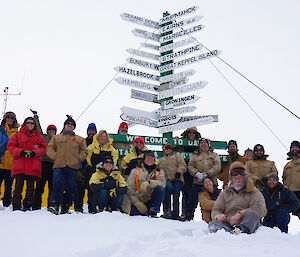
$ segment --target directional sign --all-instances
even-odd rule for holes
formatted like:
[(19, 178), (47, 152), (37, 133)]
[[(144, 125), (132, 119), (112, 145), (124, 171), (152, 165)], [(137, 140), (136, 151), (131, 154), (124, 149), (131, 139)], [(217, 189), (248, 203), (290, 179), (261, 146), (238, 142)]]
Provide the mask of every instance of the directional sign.
[(132, 33), (136, 36), (138, 37), (147, 39), (152, 40), (158, 42), (159, 42), (160, 35), (158, 34), (157, 34), (143, 30), (139, 29), (136, 29), (132, 30)]
[(141, 43), (141, 46), (147, 48), (154, 50), (159, 50), (159, 46), (153, 44), (147, 43)]
[(128, 126), (129, 128), (134, 126), (137, 125), (136, 123), (127, 121)]
[(155, 94), (147, 93), (142, 91), (134, 90), (132, 88), (131, 93), (131, 98), (147, 101), (149, 102), (153, 102), (158, 103), (157, 98), (158, 96)]
[(122, 19), (133, 23), (141, 25), (152, 28), (159, 29), (159, 23), (151, 20), (145, 19), (131, 14), (125, 13), (123, 13), (120, 15)]
[(203, 29), (205, 27), (202, 25), (199, 25), (195, 26), (185, 30), (182, 30), (178, 32), (167, 35), (160, 38), (160, 43), (163, 43), (177, 38), (180, 37), (194, 33), (199, 31)]
[(165, 23), (165, 22), (173, 20), (188, 14), (195, 12), (199, 7), (197, 6), (193, 6), (191, 7), (186, 9), (178, 12), (174, 14), (161, 18), (159, 22), (161, 24)]
[(159, 82), (161, 83), (168, 82), (174, 80), (175, 80), (186, 77), (194, 75), (196, 71), (192, 69), (186, 71), (173, 74), (162, 77), (159, 77)]
[(163, 101), (162, 107), (165, 109), (170, 109), (176, 107), (187, 105), (194, 103), (200, 98), (199, 96), (192, 94), (194, 95), (191, 95), (174, 99), (168, 100), (164, 102)]
[(122, 77), (118, 77), (113, 80), (117, 81), (120, 84), (128, 86), (137, 88), (151, 91), (156, 92), (157, 90), (155, 89), (159, 86), (158, 85), (142, 82), (125, 78)]
[(218, 115), (199, 115), (201, 116), (197, 115), (199, 116), (183, 116), (180, 121), (181, 122), (183, 122), (195, 120), (203, 118), (208, 118), (208, 117), (212, 118), (213, 122), (218, 122)]
[(190, 84), (177, 87), (163, 91), (160, 91), (158, 95), (158, 100), (162, 99), (177, 95), (194, 91), (200, 89), (204, 88), (207, 84), (207, 82), (203, 81), (199, 81), (201, 82), (198, 82)]
[[(159, 59), (160, 63), (161, 63), (175, 59), (194, 52), (199, 51), (202, 49), (202, 45), (200, 44), (193, 46), (179, 51), (174, 53), (171, 53), (167, 55), (161, 56)], [(162, 68), (164, 67), (163, 65)]]
[(174, 43), (159, 47), (159, 51), (162, 52), (163, 52), (175, 49), (176, 48), (187, 45), (194, 42), (194, 39), (190, 37), (188, 38)]
[(139, 77), (146, 79), (157, 81), (159, 81), (159, 76), (152, 74), (147, 73), (140, 71), (138, 71), (133, 69), (117, 66), (119, 67), (115, 67), (115, 70), (118, 72), (122, 73)]
[(120, 117), (122, 120), (132, 122), (143, 125), (157, 128), (158, 126), (158, 122), (155, 120), (153, 120), (146, 118), (134, 115), (125, 113), (124, 113), (120, 115)]
[(163, 110), (158, 111), (158, 113), (162, 116), (167, 116), (180, 114), (185, 113), (192, 112), (196, 110), (198, 108), (194, 106), (186, 106), (184, 107), (179, 108), (175, 109)]
[(181, 79), (170, 81), (172, 82), (165, 83), (161, 85), (158, 87), (158, 91), (162, 91), (173, 88), (177, 86), (183, 85), (187, 83), (188, 82), (188, 78), (184, 77), (185, 78), (179, 78)]
[(194, 16), (196, 17), (185, 19), (187, 20), (179, 21), (175, 21), (171, 24), (160, 28), (159, 31), (161, 33), (165, 33), (172, 30), (177, 28), (181, 28), (183, 26), (189, 25), (198, 21), (202, 18), (204, 17), (200, 16)]
[(208, 59), (219, 55), (222, 52), (219, 50), (213, 50), (213, 51), (201, 54), (201, 55), (196, 56), (185, 59), (182, 60), (178, 62), (172, 63), (162, 66), (159, 67), (160, 72), (164, 72), (170, 70), (174, 70), (172, 69), (183, 67), (190, 64)]
[(154, 119), (155, 120), (159, 118), (158, 111), (156, 110), (152, 112), (149, 112), (133, 108), (129, 107), (123, 106), (120, 110), (125, 113), (134, 115), (139, 116), (145, 117), (150, 119)]
[(148, 58), (153, 60), (157, 60), (158, 61), (160, 56), (158, 55), (157, 55), (150, 53), (138, 50), (132, 49), (127, 49), (126, 51), (130, 54), (143, 57)]
[(169, 116), (163, 117), (158, 119), (158, 125), (159, 127), (173, 124), (177, 123), (181, 118), (180, 116), (176, 115), (171, 115), (173, 116)]
[(170, 126), (159, 127), (159, 133), (166, 133), (172, 131), (180, 130), (185, 129), (189, 127), (204, 125), (209, 124), (213, 122), (213, 118), (211, 117), (204, 117), (206, 118), (201, 118), (194, 120), (182, 122), (179, 121), (177, 124), (169, 125)]
[(157, 64), (152, 63), (140, 60), (130, 57), (126, 59), (127, 62), (132, 64), (135, 65), (139, 66), (153, 70), (158, 71), (159, 69), (159, 65)]

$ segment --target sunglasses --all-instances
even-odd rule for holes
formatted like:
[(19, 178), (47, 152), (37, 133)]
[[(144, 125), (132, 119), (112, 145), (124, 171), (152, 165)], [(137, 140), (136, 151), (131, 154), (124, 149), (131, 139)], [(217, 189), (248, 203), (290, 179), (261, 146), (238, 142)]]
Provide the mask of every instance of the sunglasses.
[(113, 164), (113, 162), (111, 161), (104, 161), (104, 163)]
[(246, 171), (243, 169), (234, 169), (230, 171), (230, 175), (233, 176), (242, 175), (242, 176), (246, 175)]
[(29, 124), (34, 125), (36, 123), (32, 122), (27, 122), (24, 124)]
[(70, 125), (74, 126), (74, 123), (71, 122), (67, 122), (66, 125)]
[(143, 144), (143, 142), (139, 141), (135, 141), (136, 144)]
[(12, 116), (7, 116), (6, 119), (14, 119), (12, 120), (16, 119)]
[(191, 134), (195, 134), (197, 133), (193, 131), (189, 131), (186, 133)]
[(169, 147), (165, 147), (164, 150), (173, 150), (173, 148)]

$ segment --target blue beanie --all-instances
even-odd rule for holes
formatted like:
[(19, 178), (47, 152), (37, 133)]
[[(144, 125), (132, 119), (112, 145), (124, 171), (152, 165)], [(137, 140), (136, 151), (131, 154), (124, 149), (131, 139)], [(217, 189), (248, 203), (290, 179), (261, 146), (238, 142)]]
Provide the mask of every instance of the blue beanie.
[(97, 129), (95, 123), (91, 123), (88, 125), (87, 132), (90, 131), (95, 131), (97, 134)]

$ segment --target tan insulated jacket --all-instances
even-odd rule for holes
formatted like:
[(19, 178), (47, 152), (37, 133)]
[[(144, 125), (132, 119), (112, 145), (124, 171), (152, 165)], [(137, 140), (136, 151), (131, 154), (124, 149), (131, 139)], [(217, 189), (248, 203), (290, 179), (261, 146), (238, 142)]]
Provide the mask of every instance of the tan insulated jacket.
[(287, 163), (284, 168), (283, 175), (283, 184), (287, 187), (292, 191), (300, 191), (300, 157), (299, 159), (293, 160)]

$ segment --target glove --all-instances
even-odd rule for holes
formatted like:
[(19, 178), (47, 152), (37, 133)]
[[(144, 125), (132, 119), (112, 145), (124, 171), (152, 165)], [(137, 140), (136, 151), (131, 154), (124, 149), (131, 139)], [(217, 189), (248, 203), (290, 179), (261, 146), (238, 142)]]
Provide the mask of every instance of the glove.
[(36, 154), (34, 151), (30, 151), (29, 155), (28, 153), (28, 158), (34, 158)]
[(117, 188), (114, 188), (110, 190), (109, 196), (113, 198), (116, 198), (118, 195), (116, 189)]
[(31, 109), (29, 110), (34, 114), (32, 115), (37, 115), (37, 111), (35, 111)]
[(134, 205), (138, 210), (141, 214), (146, 214), (148, 210), (147, 206), (142, 202), (143, 201), (138, 200), (134, 203)]
[(25, 157), (26, 158), (27, 153), (24, 149), (23, 151), (21, 151), (20, 155), (21, 157)]
[(116, 188), (116, 181), (110, 176), (108, 176), (103, 184), (103, 187), (106, 189), (111, 189)]
[(150, 186), (150, 182), (148, 181), (146, 181), (142, 183), (139, 189), (140, 189), (140, 193), (145, 194), (149, 193), (151, 190)]
[(198, 180), (202, 182), (206, 175), (206, 173), (201, 172), (197, 172), (195, 175), (195, 176)]
[(180, 180), (181, 176), (181, 173), (177, 172), (175, 174), (175, 179)]
[(85, 180), (85, 177), (82, 171), (78, 171), (76, 174), (76, 181), (77, 181), (83, 184)]

